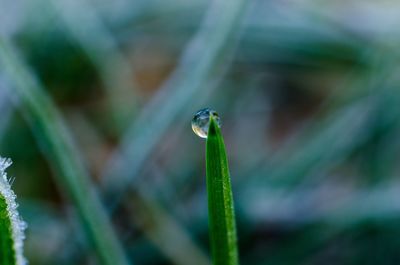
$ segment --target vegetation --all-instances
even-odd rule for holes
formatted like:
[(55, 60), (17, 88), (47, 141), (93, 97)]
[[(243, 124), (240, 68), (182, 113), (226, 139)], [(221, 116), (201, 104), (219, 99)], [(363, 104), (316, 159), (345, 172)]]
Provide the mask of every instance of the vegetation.
[(23, 244), (25, 224), (21, 219), (17, 210), (17, 205), (15, 201), (15, 195), (11, 189), (5, 170), (10, 165), (10, 161), (0, 157), (0, 262), (4, 265), (22, 265), (27, 264), (23, 255)]
[(234, 207), (230, 176), (223, 138), (219, 128), (211, 114), (209, 128), (208, 130), (206, 154), (208, 206), (209, 211), (210, 241), (212, 251), (213, 265), (238, 265), (237, 240)]
[[(207, 265), (232, 253), (229, 245), (234, 243), (233, 229), (214, 230), (213, 235), (221, 233), (222, 243), (210, 243), (207, 209), (207, 193), (204, 177), (208, 173), (198, 138), (190, 131), (189, 122), (194, 112), (204, 106), (212, 106), (220, 112), (232, 179), (240, 265), (315, 265), (331, 263), (344, 265), (399, 264), (400, 231), (398, 210), (400, 141), (399, 74), (398, 50), (400, 35), (397, 24), (399, 4), (394, 1), (350, 1), (335, 2), (297, 1), (214, 1), (186, 0), (106, 1), (102, 0), (18, 1), (6, 0), (0, 12), (0, 154), (13, 160), (14, 164), (7, 171), (18, 199), (21, 216), (29, 225), (24, 253), (30, 265), (67, 265), (74, 264)], [(230, 208), (226, 198), (209, 207)], [(226, 218), (219, 218), (222, 226), (228, 224)], [(215, 245), (227, 251), (215, 251)]]

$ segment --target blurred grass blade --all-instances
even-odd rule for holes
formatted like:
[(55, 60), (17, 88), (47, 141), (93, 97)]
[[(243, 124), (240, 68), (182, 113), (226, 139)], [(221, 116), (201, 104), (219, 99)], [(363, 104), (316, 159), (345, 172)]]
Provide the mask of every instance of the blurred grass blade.
[(98, 70), (105, 89), (110, 102), (111, 108), (117, 127), (118, 133), (124, 126), (124, 122), (128, 115), (131, 115), (136, 106), (139, 101), (139, 95), (137, 92), (137, 85), (132, 76), (133, 70), (129, 61), (119, 48), (116, 40), (112, 33), (107, 28), (102, 18), (98, 13), (96, 6), (89, 1), (63, 0), (58, 1), (44, 1), (42, 5), (53, 7), (55, 13), (62, 21), (68, 36), (75, 42), (79, 44), (82, 49)]
[(113, 230), (105, 210), (101, 204), (95, 189), (91, 184), (90, 177), (85, 167), (73, 141), (70, 136), (61, 116), (56, 107), (46, 93), (42, 85), (35, 78), (27, 68), (22, 60), (18, 57), (11, 44), (6, 39), (0, 39), (0, 63), (1, 69), (13, 85), (13, 93), (20, 101), (20, 106), (25, 116), (30, 123), (35, 135), (51, 165), (56, 172), (55, 176), (58, 184), (66, 193), (74, 204), (81, 219), (82, 224), (97, 253), (102, 264), (107, 265), (125, 265), (129, 264), (124, 255), (121, 247)]
[(206, 146), (206, 163), (207, 185), (210, 233), (210, 240), (212, 252), (213, 265), (239, 265), (238, 256), (235, 217), (233, 203), (233, 198), (227, 159), (226, 155), (224, 142), (219, 127), (215, 121), (211, 116)]
[[(207, 95), (210, 88), (205, 85), (211, 75), (221, 63), (225, 63), (232, 51), (232, 47), (245, 11), (247, 6), (247, 1), (241, 0), (235, 0), (229, 1), (220, 0), (212, 2), (199, 30), (188, 43), (180, 58), (178, 66), (152, 99), (134, 121), (123, 138), (118, 148), (111, 157), (102, 179), (102, 184), (107, 194), (124, 194), (127, 190), (136, 180), (146, 162), (163, 136), (167, 133), (173, 123), (176, 127), (176, 120), (185, 121), (183, 117), (186, 112), (182, 110)], [(114, 196), (116, 205), (120, 199)]]
[(0, 75), (0, 111), (1, 115), (0, 124), (0, 141), (4, 136), (6, 132), (8, 126), (14, 114), (14, 107), (13, 105), (8, 99), (9, 94), (7, 89), (4, 87), (7, 85), (6, 83)]
[[(197, 245), (182, 225), (164, 209), (158, 204), (156, 200), (143, 192), (140, 195), (139, 192), (133, 194), (126, 205), (127, 209), (132, 209), (129, 213), (129, 218), (139, 226), (151, 242), (160, 249), (163, 254), (168, 257), (172, 264), (179, 265), (210, 265), (211, 263), (209, 257)], [(174, 244), (170, 243), (173, 238)]]
[(23, 247), (24, 231), (26, 224), (21, 219), (17, 211), (17, 205), (15, 201), (16, 196), (15, 195), (11, 188), (6, 175), (5, 170), (11, 163), (10, 160), (7, 160), (0, 157), (0, 265), (23, 265), (27, 263), (23, 255)]

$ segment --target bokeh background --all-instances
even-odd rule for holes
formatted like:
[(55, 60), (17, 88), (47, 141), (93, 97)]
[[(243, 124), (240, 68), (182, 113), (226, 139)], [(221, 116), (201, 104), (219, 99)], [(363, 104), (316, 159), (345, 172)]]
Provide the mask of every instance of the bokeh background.
[[(209, 265), (204, 153), (205, 142), (191, 132), (190, 123), (193, 114), (200, 108), (211, 107), (220, 114), (229, 158), (236, 206), (241, 265), (339, 264), (343, 265), (400, 264), (400, 184), (399, 180), (400, 122), (400, 4), (396, 1), (316, 1), (312, 0), (248, 1), (235, 14), (233, 5), (239, 1), (169, 0), (36, 0), (0, 0), (0, 35), (10, 43), (61, 113), (65, 131), (76, 143), (80, 159), (87, 169), (126, 252), (134, 264), (149, 265)], [(41, 143), (45, 135), (35, 134), (26, 118), (29, 114), (16, 94), (7, 72), (0, 68), (0, 155), (14, 160), (8, 172), (12, 177), (22, 216), (28, 225), (25, 253), (31, 265), (99, 264), (74, 209)], [(216, 26), (225, 15), (231, 24)]]

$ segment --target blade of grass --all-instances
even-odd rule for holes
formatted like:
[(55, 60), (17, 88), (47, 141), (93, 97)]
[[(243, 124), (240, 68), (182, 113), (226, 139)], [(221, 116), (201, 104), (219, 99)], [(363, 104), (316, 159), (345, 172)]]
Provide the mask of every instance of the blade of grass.
[(24, 63), (17, 55), (9, 41), (4, 39), (0, 39), (0, 65), (12, 84), (14, 89), (12, 94), (18, 98), (23, 113), (29, 122), (42, 148), (45, 155), (49, 160), (54, 168), (59, 186), (64, 190), (74, 204), (79, 215), (88, 237), (91, 241), (103, 265), (125, 265), (129, 263), (124, 255), (105, 210), (101, 204), (95, 189), (91, 184), (90, 177), (70, 136), (61, 116), (56, 107), (45, 92), (43, 87), (28, 70)]
[(15, 195), (11, 188), (5, 172), (5, 169), (12, 163), (8, 160), (0, 157), (0, 265), (23, 265), (27, 263), (23, 255), (23, 248), (24, 230), (26, 226), (25, 222), (22, 221), (17, 210), (17, 205), (15, 201)]
[(232, 190), (228, 165), (223, 138), (219, 128), (213, 117), (211, 117), (206, 146), (206, 172), (209, 214), (210, 240), (213, 264), (216, 265), (239, 265), (238, 256), (236, 231), (235, 216), (234, 211)]

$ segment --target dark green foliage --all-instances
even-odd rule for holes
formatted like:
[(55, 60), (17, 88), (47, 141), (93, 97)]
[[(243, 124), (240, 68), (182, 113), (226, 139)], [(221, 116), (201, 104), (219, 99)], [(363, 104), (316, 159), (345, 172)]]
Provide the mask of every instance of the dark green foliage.
[(0, 195), (0, 265), (15, 265), (16, 263), (15, 250), (14, 252), (12, 234), (11, 221), (7, 211), (7, 205), (4, 197)]

